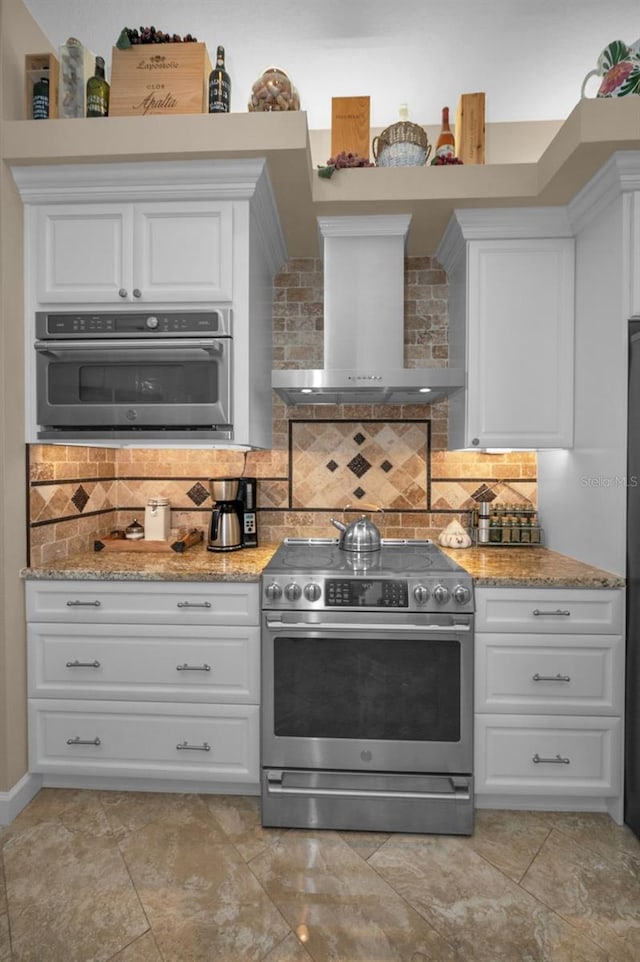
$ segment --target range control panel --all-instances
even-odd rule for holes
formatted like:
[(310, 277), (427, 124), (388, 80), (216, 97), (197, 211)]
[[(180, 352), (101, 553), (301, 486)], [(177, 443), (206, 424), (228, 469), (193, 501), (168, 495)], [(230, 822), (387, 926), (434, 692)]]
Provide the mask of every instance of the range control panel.
[(210, 311), (156, 312), (149, 311), (123, 312), (36, 312), (36, 335), (38, 339), (113, 338), (164, 336), (231, 336), (230, 309), (218, 309)]
[(451, 573), (444, 573), (439, 577), (421, 580), (417, 578), (383, 578), (379, 577), (339, 578), (311, 574), (299, 575), (276, 573), (270, 574), (267, 569), (262, 578), (262, 607), (269, 610), (320, 610), (343, 609), (376, 611), (393, 609), (397, 610), (430, 612), (443, 611), (472, 612), (474, 607), (472, 582)]

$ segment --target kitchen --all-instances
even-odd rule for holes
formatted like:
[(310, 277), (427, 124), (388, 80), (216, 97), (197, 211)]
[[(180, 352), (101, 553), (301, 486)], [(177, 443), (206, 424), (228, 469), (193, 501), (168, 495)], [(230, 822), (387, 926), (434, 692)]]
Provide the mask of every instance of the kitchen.
[[(576, 555), (586, 561), (603, 566), (609, 570), (620, 571), (619, 555), (615, 556), (609, 546), (615, 539), (616, 522), (607, 524), (595, 518), (590, 530), (595, 532), (591, 539), (584, 535), (585, 543), (576, 545), (581, 551), (575, 550), (569, 541), (576, 526), (571, 526), (566, 535), (562, 534), (562, 518), (557, 518), (551, 526), (554, 498), (552, 493), (547, 506), (544, 502), (544, 493), (541, 486), (541, 470), (539, 465), (537, 476), (535, 468), (535, 455), (502, 455), (494, 461), (491, 455), (474, 455), (465, 464), (459, 455), (452, 452), (447, 452), (444, 440), (446, 429), (445, 419), (432, 411), (430, 415), (432, 420), (431, 429), (431, 461), (436, 463), (438, 472), (437, 477), (432, 478), (432, 486), (436, 483), (439, 500), (438, 506), (445, 511), (452, 510), (457, 517), (458, 510), (468, 497), (469, 491), (468, 479), (472, 478), (476, 486), (483, 482), (492, 483), (496, 480), (506, 478), (510, 484), (521, 486), (531, 495), (531, 482), (537, 478), (539, 489), (537, 493), (540, 511), (548, 541), (552, 546)], [(274, 517), (270, 517), (267, 509), (266, 514), (267, 529), (260, 528), (265, 541), (272, 538), (276, 542), (282, 535), (282, 530), (278, 530), (277, 522), (282, 522), (282, 514), (276, 513), (283, 505), (290, 506), (287, 500), (290, 482), (294, 484), (297, 490), (304, 490), (302, 469), (289, 477), (288, 427), (283, 416), (276, 417), (276, 426), (284, 443), (278, 442), (270, 452), (247, 453), (245, 466), (244, 455), (232, 452), (224, 454), (224, 460), (216, 461), (216, 472), (211, 472), (210, 461), (206, 461), (201, 453), (196, 454), (196, 461), (190, 460), (189, 478), (191, 479), (188, 490), (195, 483), (204, 480), (213, 473), (229, 474), (233, 475), (242, 473), (267, 479), (262, 489), (270, 494), (274, 509)], [(184, 472), (180, 469), (178, 452), (171, 454), (167, 460), (172, 467), (162, 464), (162, 470), (158, 470), (153, 463), (157, 454), (137, 455), (131, 452), (119, 451), (114, 455), (114, 464), (109, 464), (106, 454), (104, 464), (97, 466), (91, 463), (88, 456), (83, 463), (74, 462), (68, 451), (60, 451), (60, 469), (55, 469), (57, 479), (82, 479), (83, 486), (86, 478), (109, 479), (117, 479), (117, 484), (122, 477), (124, 489), (132, 478), (160, 479), (164, 482), (175, 477), (184, 478)], [(20, 777), (19, 744), (16, 744), (16, 731), (15, 718), (21, 717), (21, 710), (18, 703), (15, 711), (11, 713), (12, 699), (20, 699), (20, 693), (12, 688), (8, 693), (8, 712), (6, 722), (14, 721), (7, 739), (9, 746), (7, 757), (7, 764), (13, 764), (16, 775), (6, 782), (8, 788), (12, 787)], [(318, 287), (317, 276), (313, 276), (306, 290), (287, 300), (287, 286), (299, 289), (305, 288), (305, 283), (292, 284), (289, 278), (285, 279), (278, 295), (288, 307), (281, 314), (283, 328), (294, 304), (311, 304), (310, 310), (317, 310), (318, 298), (310, 292)], [(309, 521), (313, 523), (312, 534), (326, 534), (328, 526), (328, 511), (320, 511), (316, 517), (304, 509), (309, 503), (304, 499), (298, 503), (303, 509), (295, 516), (290, 516), (285, 512), (286, 533), (291, 533), (292, 526), (299, 522), (305, 525)], [(441, 281), (436, 274), (430, 277), (423, 275), (410, 278), (422, 283), (426, 281), (429, 288), (427, 296), (433, 304), (433, 309), (428, 309), (429, 314), (436, 314), (438, 309), (437, 301), (441, 300)], [(424, 512), (420, 517), (420, 524), (414, 524), (416, 515), (411, 512), (413, 505), (407, 513), (409, 518), (398, 519), (402, 522), (401, 532), (404, 536), (417, 537), (424, 528), (424, 522), (431, 523)], [(112, 493), (116, 500), (110, 502), (109, 506), (138, 506), (144, 503), (144, 497), (148, 491), (131, 493), (123, 490)], [(291, 263), (287, 265), (287, 272), (298, 273), (294, 268), (302, 266), (310, 275), (317, 275), (318, 265), (314, 258), (304, 264)], [(10, 512), (7, 523), (16, 526), (16, 538), (13, 544), (22, 544), (24, 536), (24, 523), (19, 524)], [(419, 257), (418, 253), (410, 255), (409, 268), (428, 272), (433, 269), (433, 264), (418, 260), (411, 262), (411, 256)], [(46, 452), (47, 457), (42, 457), (42, 465), (36, 465), (39, 472), (38, 481), (52, 481), (42, 474), (47, 470), (46, 465), (52, 465), (50, 453)], [(186, 492), (180, 491), (180, 497), (184, 500), (178, 501), (189, 513), (188, 517), (193, 517), (193, 511), (196, 506), (192, 500), (187, 497)], [(16, 496), (12, 504), (21, 504), (23, 483), (23, 472), (21, 468), (19, 485), (15, 478)], [(552, 492), (554, 483), (559, 484), (557, 466), (550, 455), (553, 470), (557, 473), (555, 477), (550, 474), (549, 485)], [(291, 344), (291, 330), (282, 330), (282, 349)], [(17, 677), (23, 672), (20, 662), (19, 652), (8, 651), (8, 656), (14, 658), (17, 664)], [(47, 515), (46, 511), (37, 517), (41, 520), (52, 520), (58, 517), (55, 513)], [(478, 460), (490, 461), (491, 466), (490, 471), (483, 467), (478, 469)], [(606, 473), (601, 469), (592, 468), (588, 475), (595, 477)], [(19, 617), (18, 612), (11, 613), (11, 607), (5, 611), (5, 619), (12, 616), (16, 621)], [(61, 501), (61, 492), (53, 490), (47, 493), (57, 495), (54, 505)], [(388, 409), (380, 413), (374, 412), (375, 417), (388, 418)], [(85, 539), (91, 536), (91, 529), (88, 524), (84, 532)], [(76, 486), (67, 495), (69, 501), (76, 493)], [(624, 476), (624, 466), (614, 472), (620, 476)], [(593, 556), (596, 551), (603, 551), (603, 559)], [(613, 443), (608, 433), (605, 438), (608, 445)], [(54, 510), (49, 499), (46, 505), (49, 511)], [(362, 416), (360, 412), (351, 417), (352, 421)], [(295, 533), (311, 533), (304, 526), (302, 531)], [(559, 541), (562, 537), (567, 539), (566, 546)], [(149, 492), (157, 491), (157, 487), (148, 487)], [(3, 296), (10, 299), (11, 294), (8, 290)], [(16, 266), (16, 277), (20, 274), (20, 268)], [(609, 464), (606, 469), (607, 474), (612, 473)], [(36, 533), (43, 530), (44, 526), (35, 529)], [(395, 437), (393, 445), (397, 445), (399, 438)], [(553, 538), (558, 538), (559, 543), (554, 545)], [(326, 503), (326, 507), (333, 508), (334, 504)], [(604, 564), (604, 552), (608, 563)], [(197, 464), (202, 456), (201, 467)], [(276, 407), (276, 415), (281, 410)], [(300, 426), (291, 430), (301, 430)], [(296, 277), (297, 282), (304, 279)], [(617, 534), (620, 532), (619, 520)], [(12, 562), (15, 570), (15, 558)], [(24, 444), (21, 439), (21, 450)], [(68, 536), (64, 532), (63, 539)], [(403, 425), (398, 425), (399, 431)], [(197, 466), (198, 470), (191, 470)], [(12, 251), (8, 250), (9, 257)], [(564, 511), (568, 510), (565, 504)], [(172, 491), (172, 504), (174, 496)], [(508, 470), (504, 470), (506, 464)]]

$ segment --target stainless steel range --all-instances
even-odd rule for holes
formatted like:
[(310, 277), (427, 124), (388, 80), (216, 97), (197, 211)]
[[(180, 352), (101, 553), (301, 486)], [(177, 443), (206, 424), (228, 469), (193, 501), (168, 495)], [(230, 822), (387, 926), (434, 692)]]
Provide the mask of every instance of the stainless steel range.
[(334, 539), (286, 539), (264, 570), (262, 583), (262, 823), (270, 826), (461, 834), (473, 832), (473, 652), (474, 604), (472, 578), (431, 541), (382, 540), (377, 551), (347, 551)]

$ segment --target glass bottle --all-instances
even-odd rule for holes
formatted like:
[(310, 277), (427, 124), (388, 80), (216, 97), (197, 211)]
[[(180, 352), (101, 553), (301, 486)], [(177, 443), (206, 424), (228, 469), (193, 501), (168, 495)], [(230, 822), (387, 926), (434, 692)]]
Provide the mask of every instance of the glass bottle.
[(449, 124), (449, 107), (442, 107), (442, 121), (441, 130), (436, 143), (436, 156), (447, 158), (455, 156), (455, 139)]
[(33, 87), (32, 108), (32, 119), (49, 119), (49, 79), (46, 77), (42, 77), (35, 82)]
[(104, 117), (108, 116), (109, 110), (110, 87), (105, 78), (105, 63), (102, 57), (97, 56), (95, 60), (95, 70), (94, 74), (87, 82), (86, 117)]
[(230, 112), (231, 82), (230, 77), (225, 68), (225, 52), (223, 46), (217, 46), (216, 66), (212, 70), (209, 76), (208, 87), (208, 112), (213, 113), (224, 112)]

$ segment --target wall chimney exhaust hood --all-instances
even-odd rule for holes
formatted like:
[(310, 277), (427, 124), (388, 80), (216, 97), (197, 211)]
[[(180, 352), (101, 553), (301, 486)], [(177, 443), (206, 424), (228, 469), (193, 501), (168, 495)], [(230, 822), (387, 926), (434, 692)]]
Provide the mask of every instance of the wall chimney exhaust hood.
[(404, 259), (406, 238), (411, 218), (407, 215), (367, 215), (318, 218), (324, 264), (324, 368), (308, 370), (273, 370), (272, 387), (287, 404), (332, 404), (355, 403), (400, 404), (430, 404), (464, 387), (464, 371), (450, 368), (404, 368)]

